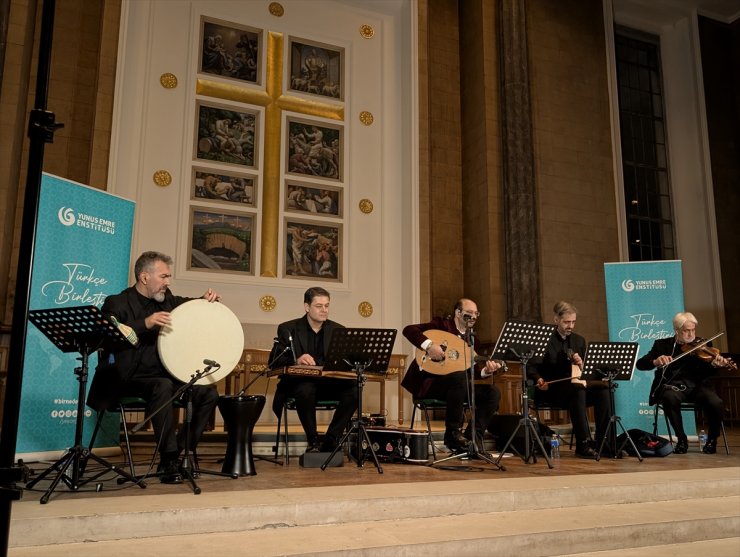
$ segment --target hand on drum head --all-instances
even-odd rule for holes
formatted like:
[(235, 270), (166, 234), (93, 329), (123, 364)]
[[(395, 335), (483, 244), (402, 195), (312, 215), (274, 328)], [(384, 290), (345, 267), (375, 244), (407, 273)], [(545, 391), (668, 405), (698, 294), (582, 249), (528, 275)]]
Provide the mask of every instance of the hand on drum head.
[(221, 298), (219, 294), (214, 291), (210, 288), (209, 288), (202, 297), (204, 299), (208, 301), (209, 302), (213, 302), (220, 301)]
[(145, 325), (147, 329), (151, 329), (156, 326), (162, 327), (170, 324), (171, 320), (170, 313), (165, 311), (159, 311), (161, 312), (156, 312), (145, 318)]

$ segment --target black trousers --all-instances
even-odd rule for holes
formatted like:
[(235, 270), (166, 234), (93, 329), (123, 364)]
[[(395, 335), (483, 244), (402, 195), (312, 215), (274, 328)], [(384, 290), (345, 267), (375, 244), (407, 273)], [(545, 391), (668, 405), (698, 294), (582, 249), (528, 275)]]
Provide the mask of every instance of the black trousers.
[[(447, 432), (458, 430), (462, 427), (464, 419), (464, 404), (468, 402), (467, 383), (467, 372), (463, 371), (435, 378), (430, 388), (423, 398), (443, 400), (446, 404), (445, 427)], [(481, 384), (475, 384), (476, 412), (476, 431), (482, 433), (487, 429), (492, 417), (498, 409), (501, 396), (499, 389), (493, 385)]]
[[(149, 415), (168, 401), (183, 384), (167, 377), (135, 377), (123, 384), (121, 395), (139, 397), (147, 401), (146, 413)], [(193, 385), (191, 393), (191, 398), (193, 410), (190, 429), (189, 449), (194, 450), (218, 401), (219, 395), (214, 387), (201, 385)], [(152, 424), (156, 438), (160, 440), (159, 451), (162, 455), (172, 455), (183, 450), (185, 446), (187, 428), (183, 427), (176, 433), (176, 422), (174, 418), (174, 405), (171, 403), (152, 418)]]
[(441, 376), (435, 378), (426, 394), (422, 398), (429, 399), (435, 399), (445, 401), (446, 405), (445, 424), (445, 428), (448, 433), (459, 429), (463, 426), (464, 412), (464, 404), (467, 400), (466, 385), (466, 372), (463, 371)]
[(703, 385), (693, 386), (688, 386), (684, 384), (673, 385), (675, 389), (669, 384), (664, 387), (660, 396), (660, 402), (667, 417), (678, 438), (686, 439), (680, 407), (682, 402), (693, 402), (703, 411), (708, 423), (708, 437), (714, 439), (720, 436), (723, 410), (723, 401), (711, 387)]
[[(496, 433), (490, 429), (491, 420), (498, 410), (501, 397), (501, 393), (497, 386), (486, 384), (476, 384), (474, 388), (475, 390), (475, 411), (476, 431), (481, 437), (487, 429), (493, 434)], [(471, 423), (467, 423), (467, 433), (470, 433)]]
[(573, 428), (573, 432), (577, 442), (582, 443), (590, 438), (590, 430), (588, 421), (587, 408), (593, 406), (596, 424), (595, 443), (599, 447), (606, 433), (611, 415), (609, 390), (606, 384), (591, 384), (587, 387), (569, 382), (552, 383), (546, 392), (535, 388), (535, 404), (549, 403), (568, 410)]
[[(357, 384), (355, 380), (331, 378), (309, 378), (290, 376), (282, 376), (278, 385), (281, 399), (291, 397), (295, 399), (297, 413), (309, 444), (316, 442), (318, 437), (316, 415), (316, 405), (318, 400), (337, 400), (338, 404), (326, 433), (326, 437), (331, 440), (338, 441), (357, 408)], [(273, 408), (276, 413), (282, 409)]]

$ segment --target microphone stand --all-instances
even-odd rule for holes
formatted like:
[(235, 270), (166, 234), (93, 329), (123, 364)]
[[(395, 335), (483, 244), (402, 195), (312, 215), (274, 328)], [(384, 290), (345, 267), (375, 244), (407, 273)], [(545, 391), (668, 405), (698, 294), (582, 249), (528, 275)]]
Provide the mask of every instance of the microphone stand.
[[(242, 396), (248, 389), (251, 385), (255, 383), (258, 379), (264, 376), (272, 367), (288, 350), (292, 350), (292, 346), (283, 346), (283, 350), (267, 363), (264, 370), (260, 372), (241, 389), (235, 396), (238, 397)], [(294, 363), (295, 361), (295, 355), (294, 357)], [(277, 339), (275, 342), (277, 343)], [(292, 339), (291, 342), (292, 345)]]
[[(190, 381), (182, 385), (173, 393), (172, 397), (137, 424), (130, 431), (131, 436), (137, 432), (157, 414), (169, 406), (185, 393), (185, 414), (184, 427), (186, 427), (185, 445), (181, 470), (183, 477), (188, 480), (192, 487), (193, 493), (198, 496), (201, 492), (201, 488), (195, 483), (195, 476), (204, 473), (236, 479), (239, 477), (237, 473), (227, 473), (195, 469), (190, 451), (190, 436), (193, 408), (191, 394), (193, 385), (200, 379), (209, 375), (219, 369), (220, 365), (208, 365), (203, 371), (197, 370), (191, 377)], [(216, 366), (216, 370), (210, 371)]]
[[(433, 462), (430, 466), (435, 466), (454, 459), (461, 459), (466, 458), (471, 459), (478, 458), (495, 466), (498, 470), (505, 471), (505, 467), (499, 464), (499, 460), (495, 460), (488, 454), (482, 451), (477, 442), (476, 406), (475, 397), (475, 334), (469, 320), (466, 320), (466, 330), (465, 339), (470, 347), (471, 360), (470, 365), (466, 372), (466, 384), (470, 410), (471, 432), (471, 439), (465, 451), (451, 455), (445, 458)], [(461, 469), (458, 467), (449, 467), (449, 469)], [(474, 470), (470, 468), (466, 470)]]
[[(265, 369), (260, 372), (252, 379), (235, 395), (237, 398), (242, 396), (256, 381), (267, 374), (275, 363), (280, 360), (285, 353), (289, 350), (294, 354), (292, 347), (292, 336), (291, 336), (289, 346), (282, 345), (282, 351), (277, 354), (266, 364)], [(253, 456), (260, 460), (262, 460), (283, 466), (283, 463), (279, 459), (256, 454)], [(274, 341), (274, 344), (279, 343), (277, 336)], [(295, 356), (292, 357), (295, 363)]]

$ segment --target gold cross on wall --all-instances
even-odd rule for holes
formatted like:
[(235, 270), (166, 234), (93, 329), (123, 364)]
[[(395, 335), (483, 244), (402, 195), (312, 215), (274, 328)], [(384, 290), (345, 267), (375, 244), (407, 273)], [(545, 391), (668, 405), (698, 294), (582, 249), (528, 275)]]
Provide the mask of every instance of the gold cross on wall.
[(268, 32), (266, 59), (266, 89), (262, 91), (201, 79), (196, 81), (196, 94), (265, 107), (265, 118), (263, 146), (264, 152), (263, 186), (261, 200), (261, 209), (262, 221), (260, 243), (261, 249), (260, 276), (277, 278), (280, 201), (280, 183), (281, 125), (282, 111), (287, 110), (296, 113), (344, 121), (344, 107), (283, 94), (283, 54), (284, 42), (282, 33)]

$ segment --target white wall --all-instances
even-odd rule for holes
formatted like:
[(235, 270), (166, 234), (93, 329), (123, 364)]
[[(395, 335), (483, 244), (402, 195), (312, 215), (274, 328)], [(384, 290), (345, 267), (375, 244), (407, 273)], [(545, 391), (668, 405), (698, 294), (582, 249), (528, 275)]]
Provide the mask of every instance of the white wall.
[[(145, 250), (158, 250), (175, 256), (173, 292), (183, 295), (199, 295), (208, 287), (215, 288), (244, 325), (246, 348), (270, 348), (277, 323), (302, 315), (303, 292), (310, 286), (322, 285), (332, 293), (331, 318), (348, 326), (398, 328), (395, 353), (407, 350), (399, 331), (410, 319), (418, 298), (416, 282), (411, 279), (417, 251), (404, 213), (415, 206), (416, 155), (413, 149), (416, 117), (412, 65), (414, 44), (415, 4), (409, 0), (384, 0), (376, 2), (317, 0), (284, 0), (285, 15), (277, 18), (268, 12), (269, 1), (255, 0), (140, 0), (124, 1), (114, 115), (109, 191), (137, 201), (133, 258)], [(344, 213), (341, 223), (345, 235), (343, 276), (340, 282), (322, 282), (282, 276), (284, 233), (280, 234), (278, 278), (187, 270), (188, 254), (191, 166), (210, 166), (193, 159), (195, 102), (203, 97), (195, 93), (199, 50), (199, 23), (201, 14), (263, 30), (265, 40), (267, 32), (283, 33), (286, 51), (290, 35), (346, 48), (345, 146)], [(163, 168), (173, 176), (173, 184), (165, 188), (153, 184), (152, 175)], [(163, 72), (175, 73), (179, 82), (177, 89), (164, 89), (158, 81)], [(259, 300), (268, 294), (278, 302), (272, 311), (261, 310)], [(370, 128), (359, 123), (358, 113), (365, 109), (375, 116)], [(363, 197), (372, 200), (375, 210), (367, 216), (357, 206)], [(396, 414), (395, 384), (390, 382), (387, 406)], [(376, 33), (372, 39), (364, 39), (358, 31), (362, 24), (370, 24)], [(362, 301), (372, 303), (373, 315), (363, 318), (357, 308)], [(365, 408), (372, 409), (379, 405), (374, 389), (369, 389)], [(261, 244), (257, 239), (254, 262), (259, 265)], [(265, 121), (263, 108), (250, 106), (260, 111), (261, 127)], [(264, 164), (256, 170), (262, 185)], [(221, 104), (243, 106), (236, 102), (217, 100)], [(260, 229), (261, 209), (259, 205), (256, 230)], [(263, 420), (273, 418), (270, 412), (263, 412)], [(285, 138), (285, 111), (282, 125)], [(284, 216), (281, 202), (280, 223)]]

